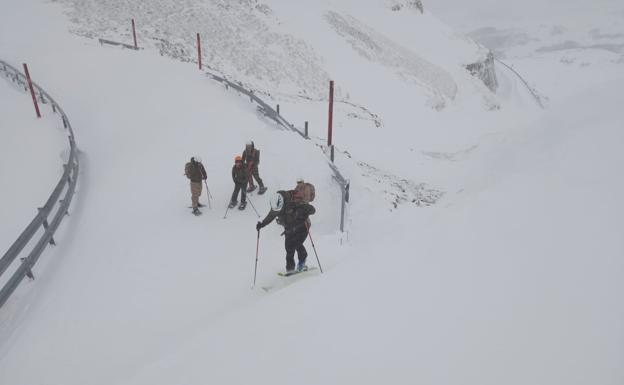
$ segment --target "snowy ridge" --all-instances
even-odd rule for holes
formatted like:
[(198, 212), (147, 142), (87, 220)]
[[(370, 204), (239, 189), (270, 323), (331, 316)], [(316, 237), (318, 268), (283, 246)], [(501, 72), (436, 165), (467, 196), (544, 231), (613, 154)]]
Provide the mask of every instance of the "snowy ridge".
[[(74, 134), (69, 120), (60, 106), (36, 83), (32, 82), (33, 89), (38, 96), (40, 104), (50, 104), (53, 111), (59, 112), (64, 126), (69, 132), (69, 154), (67, 162), (64, 166), (64, 172), (55, 188), (45, 204), (26, 228), (0, 259), (0, 283), (5, 283), (0, 292), (0, 307), (4, 304), (20, 283), (26, 276), (34, 278), (31, 270), (48, 244), (55, 245), (53, 237), (57, 229), (67, 213), (73, 197), (78, 177), (79, 164)], [(5, 76), (20, 85), (27, 87), (26, 76), (15, 68), (0, 59), (1, 70)], [(43, 227), (44, 232), (28, 256), (21, 259), (22, 263), (18, 266), (14, 264), (24, 248), (28, 245), (38, 230)], [(10, 279), (5, 279), (4, 273), (11, 267), (14, 267)], [(49, 218), (58, 203), (58, 209), (48, 224)], [(59, 198), (64, 190), (66, 192), (59, 204)]]
[(437, 67), (410, 51), (400, 46), (378, 32), (351, 16), (344, 16), (336, 12), (330, 11), (325, 14), (327, 22), (336, 30), (339, 35), (345, 38), (356, 52), (367, 59), (395, 69), (398, 75), (402, 77), (407, 81), (415, 81), (426, 86), (437, 96), (443, 96), (452, 100), (456, 96), (457, 86), (450, 75), (442, 69)]

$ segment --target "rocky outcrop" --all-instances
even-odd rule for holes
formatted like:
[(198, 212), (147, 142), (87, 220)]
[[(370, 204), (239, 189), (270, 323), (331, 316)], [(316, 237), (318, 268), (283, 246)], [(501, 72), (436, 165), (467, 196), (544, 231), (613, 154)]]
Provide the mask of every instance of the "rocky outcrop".
[(403, 9), (414, 9), (418, 10), (422, 14), (424, 10), (421, 0), (387, 0), (385, 5), (393, 11), (399, 11)]
[(489, 50), (484, 60), (475, 63), (469, 64), (465, 67), (472, 75), (480, 79), (492, 92), (496, 92), (498, 85), (495, 68), (494, 55)]

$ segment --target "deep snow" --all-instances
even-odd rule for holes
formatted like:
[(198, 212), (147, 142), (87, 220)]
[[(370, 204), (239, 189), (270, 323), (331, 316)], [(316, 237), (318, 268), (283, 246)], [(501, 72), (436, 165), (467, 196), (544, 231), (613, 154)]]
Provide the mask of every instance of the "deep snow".
[[(341, 70), (332, 64), (321, 70), (346, 77), (342, 92), (355, 94), (363, 108), (337, 105), (336, 134), (340, 167), (353, 182), (347, 235), (336, 235), (339, 193), (318, 147), (325, 135), (317, 129), (310, 143), (259, 118), (252, 104), (206, 79), (193, 65), (177, 62), (148, 49), (138, 52), (100, 47), (96, 42), (68, 34), (69, 25), (59, 7), (34, 0), (12, 5), (0, 18), (0, 51), (6, 60), (47, 63), (37, 71), (37, 80), (64, 108), (72, 120), (82, 155), (79, 189), (70, 220), (62, 226), (57, 248), (47, 250), (36, 272), (38, 280), (24, 284), (0, 313), (0, 384), (103, 384), (296, 383), (573, 384), (621, 384), (624, 380), (624, 310), (620, 296), (624, 274), (622, 230), (621, 131), (622, 69), (609, 64), (560, 71), (560, 62), (546, 55), (525, 74), (551, 97), (548, 109), (541, 113), (512, 75), (499, 68), (500, 94), (488, 96), (478, 83), (457, 75), (460, 55), (440, 35), (465, 41), (428, 15), (425, 27), (441, 46), (422, 54), (428, 60), (450, 70), (460, 95), (440, 111), (431, 110), (429, 90), (402, 83), (395, 71), (350, 53)], [(262, 231), (258, 283), (274, 289), (250, 291), (255, 247), (255, 215), (250, 208), (221, 219), (230, 190), (229, 171), (233, 157), (251, 136), (263, 151), (261, 173), (269, 188), (288, 187), (301, 175), (317, 185), (313, 234), (326, 274), (312, 273), (284, 281), (274, 275), (283, 266), (283, 253), (277, 225)], [(358, 9), (350, 2), (309, 5), (314, 16), (279, 28), (317, 48), (315, 40), (302, 32), (307, 26), (319, 29), (318, 42), (329, 41), (324, 9), (353, 15), (398, 44), (409, 45), (394, 33), (401, 28), (397, 18), (367, 19), (376, 8)], [(182, 174), (184, 162), (194, 153), (203, 157), (216, 207), (198, 218), (188, 215), (188, 185)], [(326, 103), (281, 100), (283, 112), (294, 121), (310, 120), (313, 128), (324, 126)], [(293, 3), (271, 2), (277, 14), (294, 15)], [(263, 215), (267, 209), (267, 196), (253, 200)], [(501, 104), (499, 111), (484, 109), (483, 98)], [(16, 93), (13, 103), (29, 103), (28, 95)], [(566, 79), (568, 87), (557, 87), (554, 79)], [(443, 59), (445, 48), (454, 53)]]

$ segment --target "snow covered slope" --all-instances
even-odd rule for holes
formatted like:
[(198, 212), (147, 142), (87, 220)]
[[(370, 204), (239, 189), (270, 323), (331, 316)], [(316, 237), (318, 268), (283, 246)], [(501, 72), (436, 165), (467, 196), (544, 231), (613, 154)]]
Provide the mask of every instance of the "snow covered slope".
[[(215, 383), (302, 384), (387, 383), (467, 384), (621, 384), (624, 380), (624, 308), (620, 296), (624, 288), (622, 180), (621, 74), (614, 70), (607, 82), (584, 76), (575, 88), (555, 94), (546, 113), (527, 102), (510, 73), (500, 70), (502, 93), (495, 97), (458, 65), (480, 49), (429, 15), (407, 6), (414, 1), (266, 2), (272, 12), (255, 2), (62, 2), (63, 6), (29, 0), (6, 7), (0, 17), (0, 51), (7, 61), (37, 63), (37, 80), (61, 103), (72, 120), (83, 156), (80, 184), (71, 217), (58, 236), (59, 247), (46, 251), (34, 282), (27, 283), (0, 312), (0, 384), (194, 384)], [(250, 290), (256, 242), (254, 210), (231, 212), (222, 220), (230, 189), (229, 170), (233, 157), (250, 137), (263, 149), (262, 175), (270, 189), (289, 187), (301, 175), (318, 187), (312, 233), (326, 274), (315, 272), (283, 281), (274, 274), (283, 267), (283, 243), (275, 224), (261, 231), (258, 285), (269, 290)], [(248, 101), (212, 83), (192, 65), (157, 54), (158, 36), (188, 48), (203, 19), (216, 33), (203, 37), (232, 51), (211, 51), (209, 64), (274, 96), (288, 119), (311, 122), (313, 142), (305, 141), (261, 119)], [(322, 89), (312, 86), (331, 77), (341, 86), (334, 134), (339, 164), (351, 180), (348, 234), (337, 236), (338, 191), (319, 149), (328, 112)], [(203, 157), (216, 207), (197, 219), (188, 213), (188, 184), (182, 174), (184, 162), (194, 153)], [(66, 32), (70, 29), (105, 37), (127, 36), (127, 9), (138, 15), (140, 35), (153, 39), (139, 52), (106, 47)], [(267, 197), (251, 197), (262, 215), (268, 210)], [(428, 70), (440, 81), (417, 77)], [(267, 34), (279, 41), (273, 47), (265, 41)], [(297, 94), (310, 84), (308, 99)], [(543, 66), (545, 79), (555, 66)], [(246, 43), (237, 54), (234, 42)]]
[(36, 214), (36, 208), (42, 206), (56, 185), (63, 171), (63, 165), (67, 157), (65, 150), (69, 144), (57, 116), (47, 116), (38, 122), (30, 94), (0, 76), (0, 127), (2, 127), (2, 139), (0, 143), (0, 174), (2, 178), (2, 188), (5, 204), (0, 205), (0, 244), (7, 247), (15, 240)]

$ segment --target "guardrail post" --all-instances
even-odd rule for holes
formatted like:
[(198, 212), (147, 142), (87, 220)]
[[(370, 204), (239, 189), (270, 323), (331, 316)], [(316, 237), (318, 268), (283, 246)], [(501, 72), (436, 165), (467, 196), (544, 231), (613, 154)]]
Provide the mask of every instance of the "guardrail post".
[(308, 130), (308, 121), (305, 121), (304, 129), (305, 134), (305, 138), (308, 139), (309, 139)]
[(56, 105), (53, 103), (52, 102), (52, 107), (53, 113), (56, 113)]
[(341, 186), (342, 193), (341, 206), (341, 210), (340, 227), (340, 231), (343, 232), (344, 232), (344, 227), (345, 207), (345, 190), (344, 186)]
[[(31, 268), (32, 267), (28, 266), (26, 271), (26, 275), (29, 279), (34, 280), (35, 278), (31, 270)], [(19, 259), (22, 263), (22, 264), (26, 263), (27, 259), (26, 257), (23, 257)]]
[(198, 59), (199, 68), (200, 70), (202, 69), (201, 52), (201, 46), (200, 35), (201, 34), (197, 33), (197, 41)]
[[(42, 223), (44, 229), (46, 232), (49, 226), (49, 224), (47, 220), (47, 219), (44, 219)], [(55, 246), (56, 244), (53, 238), (54, 237), (51, 237), (49, 243), (51, 245)], [(43, 210), (41, 209), (43, 208), (38, 208), (39, 211)]]
[(276, 111), (279, 116), (280, 114), (280, 107), (278, 103), (276, 106)]
[(330, 146), (332, 145), (332, 141), (333, 119), (333, 109), (334, 87), (334, 81), (332, 80), (330, 81), (329, 98), (329, 107), (328, 126), (328, 130), (327, 145)]
[(30, 76), (27, 65), (26, 63), (23, 63), (23, 65), (25, 72), (28, 84), (36, 112), (37, 118), (41, 118), (41, 116), (36, 97), (35, 93)]
[(132, 29), (133, 34), (134, 46), (135, 50), (139, 49), (138, 48), (136, 35), (135, 22), (134, 18), (131, 19)]

